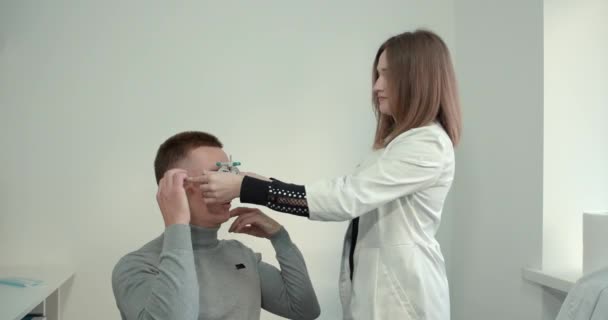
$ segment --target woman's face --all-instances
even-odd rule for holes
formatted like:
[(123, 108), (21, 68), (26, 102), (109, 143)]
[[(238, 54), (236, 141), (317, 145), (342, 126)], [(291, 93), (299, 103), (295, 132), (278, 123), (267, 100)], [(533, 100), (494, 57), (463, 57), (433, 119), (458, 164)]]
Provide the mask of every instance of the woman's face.
[(374, 84), (373, 88), (373, 92), (375, 93), (378, 100), (379, 109), (380, 113), (386, 115), (391, 116), (391, 109), (389, 103), (389, 95), (387, 83), (388, 79), (387, 78), (388, 67), (386, 55), (386, 51), (381, 53), (378, 61), (377, 68), (378, 77)]

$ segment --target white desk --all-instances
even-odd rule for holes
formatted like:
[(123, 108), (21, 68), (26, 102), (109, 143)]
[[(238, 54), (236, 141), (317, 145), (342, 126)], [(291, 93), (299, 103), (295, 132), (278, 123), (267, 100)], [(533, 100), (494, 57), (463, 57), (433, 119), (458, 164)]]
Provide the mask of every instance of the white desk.
[(50, 267), (38, 266), (8, 266), (0, 265), (0, 277), (22, 277), (43, 280), (45, 284), (35, 287), (28, 287), (24, 288), (11, 286), (0, 284), (0, 320), (19, 320), (31, 312), (40, 313), (47, 317), (48, 320), (60, 320), (60, 287), (74, 275), (72, 269), (67, 267), (49, 266)]

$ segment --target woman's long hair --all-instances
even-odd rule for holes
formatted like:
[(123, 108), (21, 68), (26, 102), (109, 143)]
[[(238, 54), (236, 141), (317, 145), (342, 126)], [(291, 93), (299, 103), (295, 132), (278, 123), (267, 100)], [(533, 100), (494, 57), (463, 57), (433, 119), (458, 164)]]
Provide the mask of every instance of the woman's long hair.
[(387, 81), (389, 97), (388, 101), (391, 112), (390, 116), (380, 113), (377, 94), (373, 92), (373, 105), (377, 120), (377, 124), (374, 142), (374, 148), (379, 149), (384, 147), (398, 135), (411, 129), (427, 125), (436, 120), (441, 124), (455, 146), (459, 143), (461, 132), (461, 113), (456, 78), (449, 51), (442, 39), (434, 33), (426, 30), (418, 30), (414, 32), (406, 32), (392, 37), (385, 41), (378, 50), (374, 61), (373, 72), (373, 84), (379, 77), (377, 68), (380, 55), (385, 51), (388, 64)]

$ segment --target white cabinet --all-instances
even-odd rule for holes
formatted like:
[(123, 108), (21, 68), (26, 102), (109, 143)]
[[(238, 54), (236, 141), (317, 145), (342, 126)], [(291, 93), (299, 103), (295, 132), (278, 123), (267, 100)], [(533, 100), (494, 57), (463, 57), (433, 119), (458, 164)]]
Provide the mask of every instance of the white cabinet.
[(0, 284), (0, 320), (19, 320), (26, 315), (30, 313), (36, 313), (43, 314), (49, 320), (60, 320), (60, 310), (61, 288), (74, 274), (71, 268), (58, 266), (6, 266), (0, 265), (0, 278), (9, 277), (19, 277), (37, 279), (45, 282), (37, 287), (17, 287)]

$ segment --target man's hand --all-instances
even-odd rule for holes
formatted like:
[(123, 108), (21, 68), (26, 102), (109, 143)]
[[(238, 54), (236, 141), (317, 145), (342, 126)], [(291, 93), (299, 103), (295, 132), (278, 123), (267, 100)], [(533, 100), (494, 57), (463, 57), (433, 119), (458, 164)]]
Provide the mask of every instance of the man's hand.
[(232, 217), (237, 216), (237, 219), (234, 221), (229, 229), (229, 232), (243, 233), (258, 237), (268, 238), (277, 233), (281, 229), (281, 225), (258, 209), (241, 207), (230, 210), (230, 216)]
[(187, 181), (194, 184), (199, 184), (202, 191), (204, 200), (207, 204), (226, 203), (240, 196), (240, 192), (243, 179), (244, 176), (226, 172), (205, 171), (203, 175), (195, 177), (188, 178)]
[(166, 227), (175, 224), (189, 224), (190, 220), (190, 210), (185, 188), (184, 184), (187, 177), (187, 171), (180, 169), (173, 169), (167, 171), (159, 183), (158, 191), (156, 196)]

